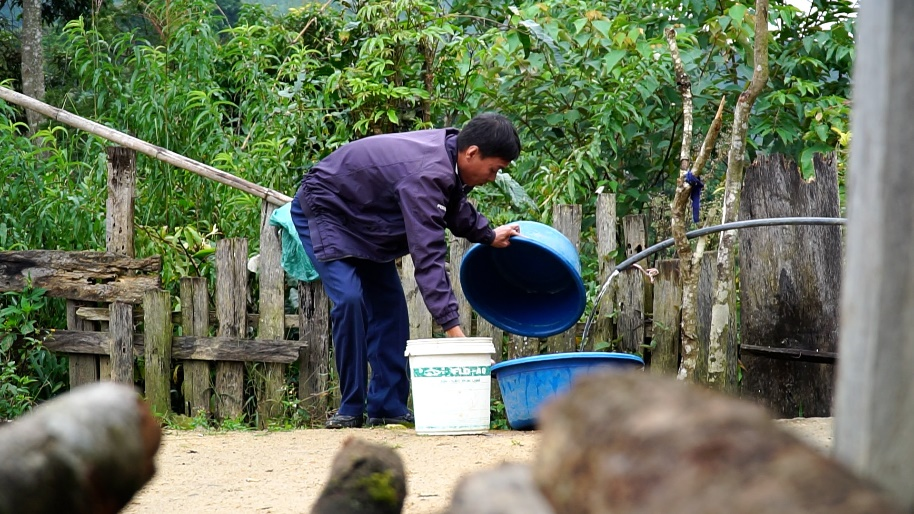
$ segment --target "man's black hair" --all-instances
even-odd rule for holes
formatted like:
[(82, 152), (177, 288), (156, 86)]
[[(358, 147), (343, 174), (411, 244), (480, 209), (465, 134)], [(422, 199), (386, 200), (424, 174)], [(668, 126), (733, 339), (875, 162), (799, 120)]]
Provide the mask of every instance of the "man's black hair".
[(510, 162), (515, 160), (519, 156), (521, 145), (518, 134), (510, 120), (504, 116), (496, 113), (484, 113), (474, 117), (462, 128), (457, 137), (457, 151), (462, 151), (473, 145), (478, 147), (483, 157), (498, 157)]

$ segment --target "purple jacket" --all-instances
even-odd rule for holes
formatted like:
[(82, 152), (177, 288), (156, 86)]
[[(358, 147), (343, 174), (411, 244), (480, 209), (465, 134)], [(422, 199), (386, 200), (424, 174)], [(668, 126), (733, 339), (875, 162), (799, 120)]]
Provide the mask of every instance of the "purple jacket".
[(321, 262), (351, 257), (380, 262), (388, 262), (407, 254), (411, 255), (415, 268), (415, 277), (427, 307), (435, 320), (446, 330), (459, 324), (458, 306), (446, 271), (446, 252), (445, 229), (472, 242), (491, 244), (495, 236), (487, 220), (467, 201), (465, 187), (456, 172), (456, 129), (436, 129), (368, 137), (342, 146), (317, 164), (305, 176), (295, 197), (308, 219), (315, 255)]

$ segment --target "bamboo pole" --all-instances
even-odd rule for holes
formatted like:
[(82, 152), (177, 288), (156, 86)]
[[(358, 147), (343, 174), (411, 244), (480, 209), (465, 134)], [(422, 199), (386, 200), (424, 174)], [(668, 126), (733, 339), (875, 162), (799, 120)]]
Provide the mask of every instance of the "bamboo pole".
[(204, 164), (161, 147), (156, 146), (134, 137), (24, 95), (9, 89), (0, 87), (0, 99), (39, 113), (56, 121), (90, 133), (122, 146), (129, 148), (148, 156), (250, 194), (264, 199), (274, 205), (281, 206), (291, 201), (291, 197), (277, 191), (255, 184), (209, 165)]

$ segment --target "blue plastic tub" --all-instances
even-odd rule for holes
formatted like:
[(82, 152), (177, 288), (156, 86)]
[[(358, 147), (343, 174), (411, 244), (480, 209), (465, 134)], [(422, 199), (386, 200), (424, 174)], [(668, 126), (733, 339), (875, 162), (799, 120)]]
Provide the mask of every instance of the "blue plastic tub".
[(644, 369), (644, 360), (637, 356), (629, 354), (604, 352), (575, 352), (519, 358), (495, 364), (491, 369), (492, 376), (496, 378), (503, 400), (509, 425), (516, 430), (528, 430), (536, 427), (538, 412), (545, 401), (567, 391), (577, 376), (598, 371)]
[(572, 242), (556, 229), (537, 222), (519, 221), (520, 235), (512, 238), (510, 246), (499, 250), (486, 245), (474, 245), (466, 254), (460, 266), (460, 281), (467, 300), (478, 314), (493, 325), (510, 333), (530, 337), (548, 337), (565, 331), (578, 322), (586, 306), (586, 292), (581, 276), (580, 259)]

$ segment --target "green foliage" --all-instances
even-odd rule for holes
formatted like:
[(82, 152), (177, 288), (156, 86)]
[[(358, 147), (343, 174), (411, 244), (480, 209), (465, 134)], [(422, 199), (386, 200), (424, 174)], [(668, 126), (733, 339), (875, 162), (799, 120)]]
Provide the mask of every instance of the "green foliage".
[(57, 357), (42, 346), (38, 329), (39, 313), (46, 305), (45, 289), (28, 287), (23, 292), (5, 292), (0, 299), (0, 419), (10, 419), (20, 416), (41, 400), (48, 399), (65, 385), (66, 363)]
[(490, 429), (497, 430), (509, 430), (510, 428), (508, 424), (504, 403), (501, 399), (490, 399)]
[(161, 274), (163, 287), (170, 290), (178, 290), (180, 278), (197, 276), (208, 278), (211, 284), (215, 279), (215, 269), (212, 257), (216, 250), (215, 236), (222, 235), (214, 224), (206, 234), (192, 226), (175, 227), (171, 230), (167, 227), (147, 227), (142, 225), (138, 227), (137, 249), (139, 253), (149, 255), (168, 255), (172, 258), (164, 261)]

